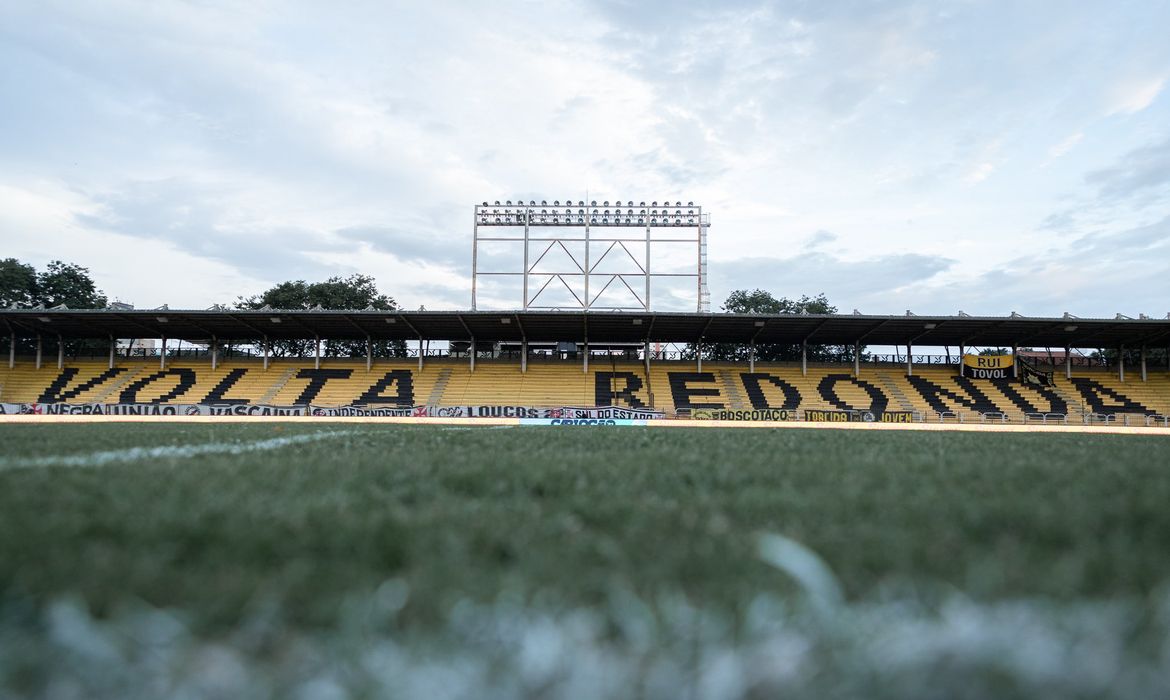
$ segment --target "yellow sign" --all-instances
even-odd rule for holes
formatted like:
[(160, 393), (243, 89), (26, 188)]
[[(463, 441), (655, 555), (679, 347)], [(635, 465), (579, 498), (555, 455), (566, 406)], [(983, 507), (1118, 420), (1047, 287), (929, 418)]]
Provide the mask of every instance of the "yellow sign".
[(967, 366), (972, 368), (993, 370), (994, 369), (1010, 369), (1014, 363), (1014, 355), (963, 355), (963, 363)]

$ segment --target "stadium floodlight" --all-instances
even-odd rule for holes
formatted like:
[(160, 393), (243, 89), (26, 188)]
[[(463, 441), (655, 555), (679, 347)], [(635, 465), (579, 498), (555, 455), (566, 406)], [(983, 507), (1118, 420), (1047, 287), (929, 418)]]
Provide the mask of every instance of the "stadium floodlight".
[[(515, 275), (523, 278), (523, 308), (555, 310), (567, 307), (533, 304), (553, 280), (552, 289), (570, 292), (575, 300), (567, 309), (650, 310), (650, 278), (691, 277), (696, 281), (696, 307), (699, 312), (709, 311), (709, 293), (706, 280), (707, 236), (710, 217), (692, 202), (653, 200), (648, 209), (645, 200), (636, 205), (634, 200), (577, 200), (534, 200), (476, 205), (473, 219), (472, 310), (476, 308), (479, 275)], [(516, 241), (524, 244), (524, 267), (518, 270), (484, 271), (480, 269), (479, 250), (481, 240), (492, 243)], [(673, 266), (675, 258), (661, 258), (662, 265), (652, 265), (652, 252), (681, 243), (695, 245), (696, 270), (692, 273), (680, 271), (658, 272)], [(567, 253), (572, 260), (567, 268), (543, 272), (539, 266), (553, 247), (563, 249), (547, 257), (550, 261)], [(595, 305), (602, 293), (630, 298), (633, 302), (609, 302), (616, 305)], [(627, 266), (622, 272), (597, 272), (597, 265), (606, 259), (606, 267)], [(480, 230), (484, 227), (512, 228), (512, 230), (486, 236)], [(545, 227), (580, 229), (584, 231), (550, 233)], [(672, 235), (654, 236), (651, 229), (672, 228)], [(537, 292), (530, 297), (528, 293), (529, 282), (536, 278)], [(604, 276), (600, 289), (589, 280)], [(639, 234), (612, 229), (640, 229)], [(541, 250), (529, 251), (533, 242), (540, 246)], [(603, 233), (596, 232), (597, 228), (608, 229)], [(580, 282), (583, 289), (574, 288)]]
[(1078, 328), (1078, 326), (1074, 325), (1068, 325), (1064, 327), (1065, 332), (1075, 332)]
[(166, 323), (168, 322), (168, 318), (164, 316), (160, 316), (155, 319), (160, 323)]
[(270, 322), (274, 324), (278, 324), (282, 322), (282, 319), (279, 317), (270, 317)]

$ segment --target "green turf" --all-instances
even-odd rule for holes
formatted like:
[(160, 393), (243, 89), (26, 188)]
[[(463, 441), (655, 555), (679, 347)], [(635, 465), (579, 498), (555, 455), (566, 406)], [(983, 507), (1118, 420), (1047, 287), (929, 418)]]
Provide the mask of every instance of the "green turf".
[[(0, 596), (37, 605), (67, 595), (78, 596), (100, 614), (130, 599), (187, 611), (197, 626), (210, 630), (232, 626), (257, 599), (282, 600), (292, 624), (308, 629), (335, 621), (340, 601), (394, 578), (407, 582), (411, 595), (402, 620), (423, 629), (458, 600), (489, 601), (510, 590), (552, 607), (597, 605), (617, 587), (651, 598), (666, 591), (738, 617), (759, 593), (791, 593), (791, 582), (757, 557), (756, 535), (773, 531), (803, 543), (823, 557), (853, 601), (894, 585), (956, 589), (983, 601), (1034, 595), (1058, 600), (1147, 595), (1170, 578), (1170, 439), (1158, 437), (783, 430), (521, 428), (469, 429), (313, 424), (0, 426)], [(154, 458), (92, 466), (28, 466), (20, 460), (125, 448), (256, 441), (323, 431), (345, 431), (342, 435), (265, 452)]]

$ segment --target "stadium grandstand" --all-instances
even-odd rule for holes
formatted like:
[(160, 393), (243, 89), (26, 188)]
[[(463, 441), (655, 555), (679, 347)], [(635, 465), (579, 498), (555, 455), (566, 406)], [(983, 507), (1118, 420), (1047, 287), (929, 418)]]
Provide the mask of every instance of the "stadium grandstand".
[[(554, 311), (230, 311), (11, 309), (0, 311), (10, 341), (7, 362), (0, 370), (0, 402), (6, 412), (126, 411), (173, 406), (195, 413), (276, 411), (363, 414), (531, 417), (574, 415), (590, 417), (911, 422), (1116, 422), (1164, 426), (1170, 411), (1170, 367), (1147, 362), (1149, 351), (1170, 342), (1170, 320), (936, 316), (893, 316)], [(321, 357), (322, 341), (366, 341), (365, 357)], [(801, 361), (756, 362), (757, 345), (799, 346)], [(272, 357), (273, 342), (310, 340), (312, 357)], [(981, 356), (969, 354), (970, 347), (1017, 348), (1023, 346), (1060, 348), (1058, 352)], [(851, 350), (837, 363), (808, 362), (808, 349), (826, 344)], [(159, 348), (125, 357), (116, 339), (161, 338)], [(375, 357), (371, 350), (378, 341), (410, 341), (405, 357)], [(722, 346), (746, 349), (744, 362), (713, 361), (709, 349)], [(1112, 348), (1128, 362), (1092, 360), (1075, 349)], [(108, 352), (66, 353), (67, 344), (80, 340), (108, 344)], [(862, 352), (863, 344), (900, 348), (898, 354), (874, 355)], [(18, 356), (16, 347), (31, 340), (36, 353)], [(168, 343), (187, 341), (197, 351), (181, 353)]]

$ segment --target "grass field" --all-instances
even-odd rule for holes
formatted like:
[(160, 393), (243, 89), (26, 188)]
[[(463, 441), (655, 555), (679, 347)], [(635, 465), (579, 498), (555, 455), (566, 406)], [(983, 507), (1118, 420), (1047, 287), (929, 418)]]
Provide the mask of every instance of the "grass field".
[(460, 428), (313, 424), (0, 426), (0, 696), (607, 697), (1144, 697), (1170, 681), (1170, 437), (708, 429)]

